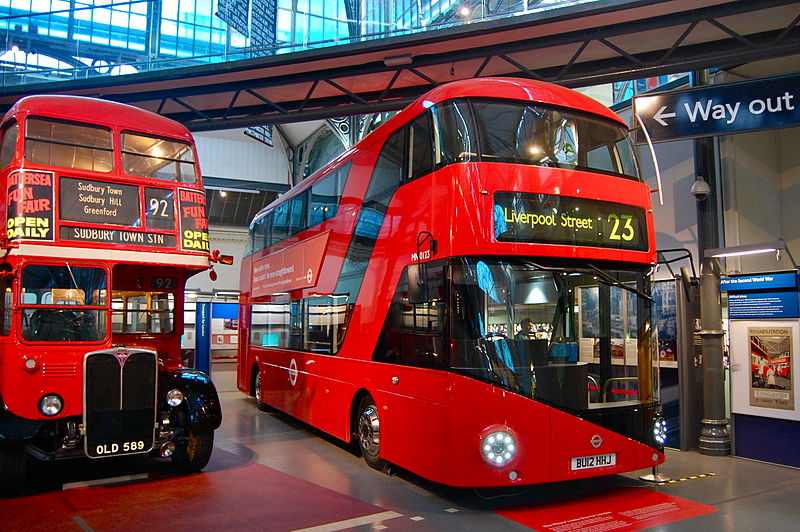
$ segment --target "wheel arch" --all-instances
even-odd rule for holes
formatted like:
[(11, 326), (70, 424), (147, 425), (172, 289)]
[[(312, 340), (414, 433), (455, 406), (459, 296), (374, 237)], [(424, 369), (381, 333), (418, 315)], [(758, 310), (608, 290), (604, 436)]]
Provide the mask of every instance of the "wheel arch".
[(358, 409), (361, 401), (363, 397), (368, 396), (372, 397), (374, 401), (376, 396), (364, 387), (360, 387), (356, 392), (351, 400), (349, 422), (349, 439), (348, 443), (352, 445), (357, 445), (357, 419), (359, 414)]

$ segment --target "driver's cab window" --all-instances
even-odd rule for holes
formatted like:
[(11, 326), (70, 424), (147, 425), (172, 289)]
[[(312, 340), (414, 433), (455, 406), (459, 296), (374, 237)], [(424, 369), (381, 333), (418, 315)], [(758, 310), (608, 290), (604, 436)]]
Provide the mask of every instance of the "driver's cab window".
[(98, 342), (106, 337), (107, 289), (108, 272), (100, 267), (63, 264), (29, 264), (23, 268), (21, 278), (21, 296), (22, 322), (21, 335), (24, 340), (38, 342)]

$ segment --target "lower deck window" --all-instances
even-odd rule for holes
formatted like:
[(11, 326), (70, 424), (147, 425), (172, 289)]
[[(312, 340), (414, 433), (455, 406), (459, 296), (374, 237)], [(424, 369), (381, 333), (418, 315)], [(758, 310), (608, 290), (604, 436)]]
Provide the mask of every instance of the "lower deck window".
[(173, 331), (175, 316), (175, 303), (173, 294), (164, 292), (122, 291), (113, 291), (112, 296), (112, 333), (138, 333), (167, 334)]

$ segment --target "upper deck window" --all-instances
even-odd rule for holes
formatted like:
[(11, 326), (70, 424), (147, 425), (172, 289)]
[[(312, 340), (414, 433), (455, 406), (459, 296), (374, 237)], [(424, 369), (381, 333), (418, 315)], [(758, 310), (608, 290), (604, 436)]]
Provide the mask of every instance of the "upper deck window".
[(15, 120), (3, 127), (2, 136), (2, 144), (0, 147), (0, 168), (4, 168), (12, 162), (16, 151), (16, 146), (18, 138), (18, 126)]
[(122, 161), (125, 172), (135, 176), (187, 183), (195, 183), (197, 179), (195, 168), (194, 154), (189, 143), (177, 140), (148, 136), (140, 133), (122, 132)]
[(113, 138), (111, 130), (104, 127), (38, 117), (31, 117), (26, 120), (25, 143), (25, 159), (34, 163), (101, 172), (110, 172), (113, 168)]
[[(438, 119), (439, 151), (437, 162), (454, 162), (479, 158), (483, 162), (503, 162), (598, 172), (637, 180), (641, 180), (632, 147), (623, 127), (612, 122), (559, 109), (549, 108), (526, 102), (474, 99), (469, 101), (472, 120), (463, 120), (462, 128), (453, 128), (453, 117), (466, 115), (467, 108), (466, 101), (446, 102), (433, 115)], [(473, 126), (477, 135), (470, 135), (466, 130)]]

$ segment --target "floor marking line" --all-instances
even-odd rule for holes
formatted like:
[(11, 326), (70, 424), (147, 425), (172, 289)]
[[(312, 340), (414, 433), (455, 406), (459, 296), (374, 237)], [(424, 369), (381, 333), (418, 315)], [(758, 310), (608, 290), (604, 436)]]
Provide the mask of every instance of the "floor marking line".
[(332, 532), (342, 530), (356, 526), (368, 525), (385, 520), (402, 517), (402, 514), (392, 511), (385, 511), (387, 512), (378, 513), (341, 521), (329, 523), (312, 527), (295, 530), (291, 532)]
[(78, 516), (73, 516), (73, 519), (76, 523), (83, 530), (86, 532), (94, 532), (92, 528), (81, 518)]
[(655, 483), (656, 485), (661, 486), (672, 484), (680, 482), (702, 478), (712, 477), (716, 476), (716, 473), (705, 473), (677, 479), (672, 479), (668, 481)]
[(134, 481), (147, 480), (150, 474), (144, 473), (141, 474), (136, 474), (92, 480), (68, 483), (62, 485), (62, 490), (74, 489), (93, 486), (114, 484), (131, 482)]

